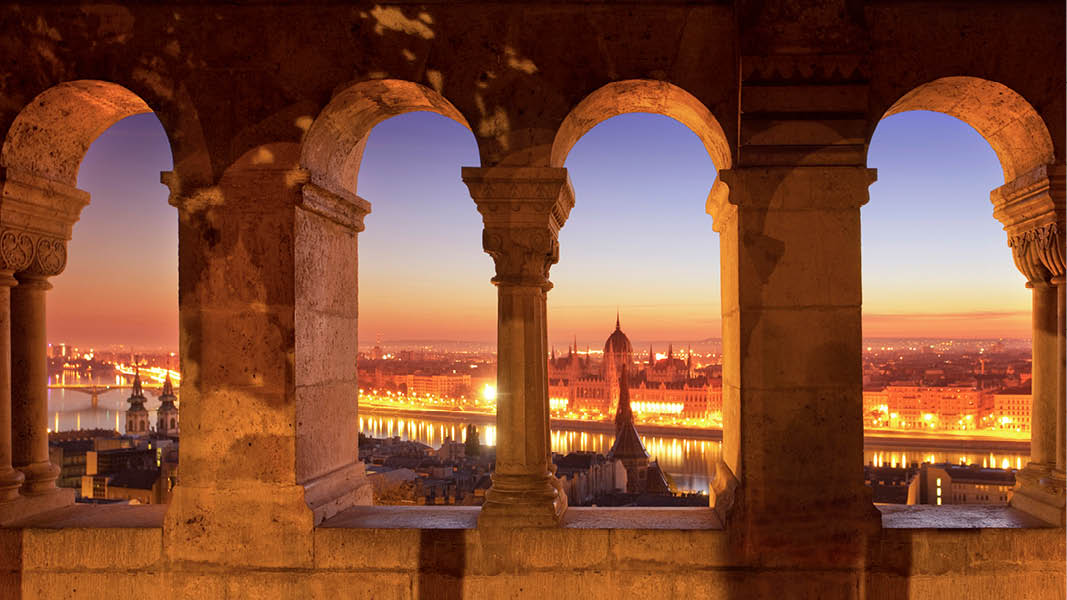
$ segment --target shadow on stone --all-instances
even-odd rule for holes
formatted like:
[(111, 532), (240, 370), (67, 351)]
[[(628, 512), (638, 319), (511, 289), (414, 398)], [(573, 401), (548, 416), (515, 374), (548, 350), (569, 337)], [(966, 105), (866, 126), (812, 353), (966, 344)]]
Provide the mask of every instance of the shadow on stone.
[(463, 579), (466, 566), (466, 550), (465, 529), (422, 529), (420, 533), (419, 561), (418, 568), (417, 597), (421, 600), (457, 600), (463, 597)]

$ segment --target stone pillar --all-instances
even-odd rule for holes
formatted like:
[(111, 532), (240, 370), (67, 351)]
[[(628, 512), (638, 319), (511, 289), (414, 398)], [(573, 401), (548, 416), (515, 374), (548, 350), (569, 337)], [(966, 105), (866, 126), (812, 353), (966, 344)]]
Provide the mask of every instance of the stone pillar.
[[(860, 207), (868, 201), (868, 187), (875, 179), (875, 170), (851, 166), (754, 166), (721, 171), (709, 202), (722, 245), (724, 456), (726, 474), (715, 477), (716, 506), (741, 553), (749, 559), (792, 567), (861, 564), (866, 535), (878, 526), (880, 517), (863, 482)], [(796, 539), (811, 539), (811, 545), (797, 546)], [(728, 505), (721, 507), (725, 482)]]
[[(64, 184), (21, 171), (0, 168), (0, 272), (15, 275), (0, 283), (0, 388), (0, 422), (5, 420), (6, 407), (10, 406), (10, 461), (24, 475), (18, 499), (0, 505), (0, 522), (8, 522), (23, 516), (72, 504), (75, 490), (57, 488), (55, 482), (61, 470), (49, 461), (46, 316), (46, 291), (52, 287), (47, 278), (60, 274), (66, 266), (66, 243), (82, 209), (88, 204), (89, 194)], [(3, 453), (7, 445), (0, 439), (0, 474), (4, 471)]]
[(990, 192), (996, 218), (1004, 224), (1015, 263), (1026, 278), (1033, 294), (1032, 402), (1031, 421), (1031, 459), (1028, 465), (1016, 474), (1017, 483), (1011, 502), (1013, 506), (1061, 527), (1065, 522), (1065, 485), (1063, 472), (1064, 438), (1064, 321), (1063, 310), (1064, 246), (1064, 165), (1048, 165), (1039, 167)]
[(1055, 464), (1056, 410), (1059, 386), (1056, 380), (1056, 363), (1058, 359), (1057, 341), (1056, 288), (1049, 282), (1038, 278), (1027, 283), (1027, 287), (1032, 289), (1032, 366), (1031, 457), (1027, 470), (1047, 475)]
[(548, 279), (550, 266), (559, 260), (558, 233), (574, 204), (573, 191), (564, 168), (530, 168), (518, 167), (463, 168), (462, 175), (484, 220), (483, 248), (494, 260), (497, 274), (492, 280), (498, 289), (497, 462), (479, 519), (479, 526), (542, 527), (558, 525), (566, 508), (566, 497), (554, 475), (551, 462), (547, 368), (546, 292), (552, 287)]
[[(1067, 330), (1067, 302), (1065, 302), (1065, 287), (1067, 287), (1067, 279), (1062, 273), (1052, 278), (1051, 283), (1056, 286), (1057, 306), (1057, 318), (1056, 322), (1058, 357), (1056, 369), (1056, 377), (1058, 384), (1058, 389), (1056, 407), (1056, 454), (1053, 475), (1062, 481), (1065, 477), (1065, 470), (1067, 470), (1067, 436), (1065, 436), (1065, 411), (1067, 411), (1067, 378), (1065, 374), (1067, 370), (1067, 348), (1065, 348), (1065, 330)], [(1059, 248), (1063, 250), (1062, 241)]]
[[(162, 174), (179, 215), (179, 297), (182, 386), (181, 423), (181, 476), (163, 525), (168, 560), (273, 568), (282, 566), (311, 568), (314, 525), (355, 503), (369, 503), (372, 496), (357, 454), (355, 235), (369, 206), (359, 199), (347, 199), (310, 185), (307, 171), (278, 165), (234, 164), (215, 185), (192, 186), (173, 173)], [(256, 552), (233, 552), (234, 548), (251, 548)]]
[(12, 368), (15, 375), (12, 382), (13, 450), (14, 465), (26, 475), (21, 493), (30, 496), (51, 493), (57, 490), (55, 483), (60, 469), (49, 461), (48, 439), (46, 307), (46, 292), (52, 287), (45, 276), (33, 273), (23, 273), (18, 276), (18, 285), (12, 290), (10, 300), (12, 324)]
[[(13, 468), (12, 441), (11, 366), (11, 328), (10, 289), (18, 283), (11, 270), (0, 270), (0, 504), (15, 501), (19, 496), (19, 490), (24, 480), (23, 473)], [(5, 232), (5, 237), (11, 232)]]

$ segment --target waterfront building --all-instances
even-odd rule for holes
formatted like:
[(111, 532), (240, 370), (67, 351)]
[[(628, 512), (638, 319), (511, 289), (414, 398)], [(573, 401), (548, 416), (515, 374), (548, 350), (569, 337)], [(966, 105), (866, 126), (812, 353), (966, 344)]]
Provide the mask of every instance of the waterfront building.
[(576, 341), (568, 350), (567, 355), (556, 357), (554, 350), (548, 362), (549, 393), (553, 407), (577, 413), (584, 412), (610, 417), (619, 401), (619, 374), (624, 368), (632, 375), (627, 378), (633, 410), (641, 416), (667, 416), (703, 419), (722, 408), (721, 380), (695, 373), (692, 362), (692, 353), (688, 351), (686, 361), (676, 357), (670, 344), (666, 359), (658, 360), (650, 345), (647, 362), (637, 363), (630, 339), (621, 329), (621, 322), (617, 315), (616, 326), (604, 344), (603, 357), (598, 363), (591, 358), (588, 352), (580, 354)]
[(980, 412), (980, 420), (984, 426), (997, 429), (1027, 433), (1031, 432), (1031, 418), (1032, 402), (1031, 389), (1029, 385), (1012, 388), (1003, 389), (991, 394), (984, 396)]
[(929, 464), (924, 462), (920, 468), (918, 476), (912, 479), (909, 487), (908, 504), (950, 505), (955, 504), (1006, 505), (1010, 502), (1016, 482), (1015, 472), (1011, 470), (985, 468), (975, 465)]
[(587, 506), (593, 503), (597, 497), (607, 494), (627, 491), (627, 471), (621, 460), (610, 458), (594, 452), (581, 451), (569, 453), (565, 457), (554, 453), (553, 462), (556, 466), (556, 474), (571, 506)]

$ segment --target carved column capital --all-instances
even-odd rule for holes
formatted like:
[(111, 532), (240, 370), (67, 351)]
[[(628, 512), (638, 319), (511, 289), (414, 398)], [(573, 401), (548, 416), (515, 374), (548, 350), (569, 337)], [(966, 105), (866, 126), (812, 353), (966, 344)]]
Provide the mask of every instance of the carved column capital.
[(1065, 171), (1064, 165), (1043, 165), (990, 192), (994, 208), (994, 215), (1004, 226), (1016, 265), (1027, 278), (1030, 285), (1063, 276), (1065, 260), (1064, 242), (1067, 238), (1064, 234), (1065, 222), (1064, 193)]
[(565, 168), (503, 167), (481, 168), (464, 167), (462, 174), (484, 222), (483, 249), (495, 260), (496, 274), (492, 281), (496, 284), (540, 286), (547, 290), (551, 287), (548, 278), (550, 267), (559, 260), (558, 233), (574, 204), (573, 190)]
[(0, 228), (0, 272), (18, 273), (20, 278), (45, 278), (54, 276), (63, 272), (67, 262), (66, 240), (39, 233), (12, 228)]

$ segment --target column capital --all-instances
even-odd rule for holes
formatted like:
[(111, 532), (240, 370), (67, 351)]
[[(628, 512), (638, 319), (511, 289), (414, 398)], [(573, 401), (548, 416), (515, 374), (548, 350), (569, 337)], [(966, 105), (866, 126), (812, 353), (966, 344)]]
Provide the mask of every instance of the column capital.
[(1042, 165), (991, 191), (990, 197), (994, 207), (994, 215), (1004, 226), (1016, 265), (1031, 284), (1063, 276), (1065, 259), (1063, 246), (1065, 221), (1064, 195), (1065, 170), (1064, 165)]
[(877, 169), (860, 166), (816, 166), (792, 165), (788, 166), (756, 166), (727, 169), (719, 171), (717, 180), (727, 185), (729, 203), (740, 207), (774, 210), (833, 210), (859, 208), (869, 201), (868, 187), (877, 180)]
[(524, 285), (550, 287), (548, 280), (549, 269), (559, 258), (558, 233), (574, 205), (574, 194), (566, 169), (546, 167), (494, 167), (486, 168), (464, 167), (461, 174), (484, 221), (483, 248), (495, 261), (497, 273), (493, 280), (494, 284)]
[(83, 190), (27, 172), (0, 166), (0, 230), (10, 229), (24, 232), (38, 239), (70, 240), (73, 226), (79, 218), (81, 211), (89, 202), (90, 195)]
[(67, 260), (66, 240), (38, 232), (0, 226), (0, 273), (18, 274), (20, 279), (38, 278), (42, 280), (60, 274), (65, 268)]

